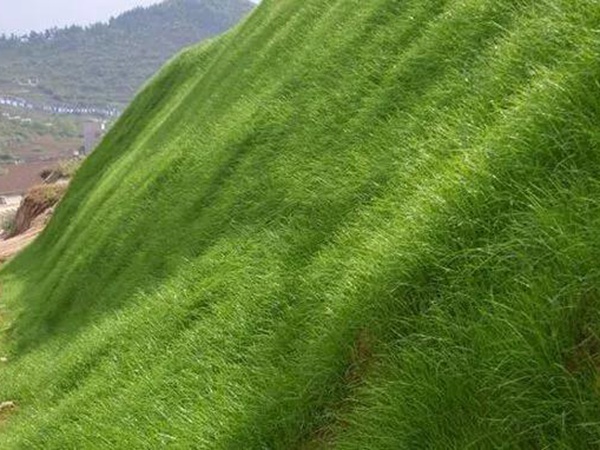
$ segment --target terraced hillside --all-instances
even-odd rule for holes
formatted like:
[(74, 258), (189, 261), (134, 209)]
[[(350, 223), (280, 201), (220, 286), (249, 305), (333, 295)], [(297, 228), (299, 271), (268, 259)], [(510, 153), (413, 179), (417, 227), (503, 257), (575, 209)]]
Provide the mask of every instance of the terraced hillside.
[(596, 0), (369, 0), (266, 0), (241, 26), (215, 42), (186, 51), (164, 68), (138, 97), (80, 171), (46, 231), (37, 242), (2, 270), (1, 318), (3, 325), (0, 400), (8, 402), (0, 416), (0, 448), (414, 449), (517, 448), (595, 449), (600, 441), (599, 367), (600, 363), (600, 127), (600, 9)]

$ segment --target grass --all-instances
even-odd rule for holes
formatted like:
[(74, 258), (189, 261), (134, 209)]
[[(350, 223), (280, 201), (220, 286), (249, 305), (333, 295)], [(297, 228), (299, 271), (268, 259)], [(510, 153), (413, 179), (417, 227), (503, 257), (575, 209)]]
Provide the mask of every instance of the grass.
[(245, 23), (212, 43), (185, 51), (154, 78), (81, 168), (47, 229), (37, 242), (2, 270), (2, 351), (9, 359), (1, 368), (0, 400), (15, 401), (19, 408), (0, 426), (1, 448), (211, 448), (338, 449), (597, 448), (600, 441), (599, 338), (600, 164), (600, 61), (600, 9), (595, 1), (377, 0), (369, 1), (265, 0)]

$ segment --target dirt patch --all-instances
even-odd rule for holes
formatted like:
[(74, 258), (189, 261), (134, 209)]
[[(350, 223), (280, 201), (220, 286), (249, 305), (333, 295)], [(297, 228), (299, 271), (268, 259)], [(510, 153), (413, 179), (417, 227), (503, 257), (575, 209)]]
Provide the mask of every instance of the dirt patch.
[(568, 352), (565, 364), (566, 369), (571, 373), (577, 373), (582, 372), (589, 367), (594, 368), (595, 371), (600, 372), (600, 338), (590, 329), (586, 329), (582, 334), (577, 345)]
[(82, 138), (64, 138), (53, 136), (49, 134), (47, 135), (33, 137), (22, 143), (7, 146), (6, 151), (17, 156), (20, 159), (28, 161), (34, 161), (41, 158), (46, 159), (60, 159), (72, 157), (73, 153), (80, 148), (83, 142)]
[(352, 387), (361, 384), (364, 380), (366, 374), (373, 360), (373, 348), (374, 344), (372, 335), (367, 330), (361, 330), (356, 339), (352, 351), (350, 364), (345, 375), (345, 380), (346, 384)]
[(40, 234), (43, 229), (43, 225), (42, 227), (34, 227), (23, 234), (6, 240), (0, 241), (0, 263), (6, 262), (30, 244)]
[(339, 401), (326, 408), (326, 410), (330, 412), (329, 416), (333, 417), (332, 421), (323, 425), (312, 432), (308, 439), (298, 446), (298, 450), (323, 450), (335, 447), (335, 442), (339, 431), (349, 427), (351, 425), (338, 417), (342, 416), (352, 408), (352, 401), (353, 395), (363, 384), (370, 369), (374, 362), (374, 339), (371, 333), (367, 330), (363, 329), (357, 335), (353, 344), (348, 365), (343, 377), (343, 384), (345, 389), (345, 393)]
[(37, 190), (29, 200), (23, 202), (17, 213), (12, 229), (5, 234), (6, 238), (0, 241), (0, 263), (6, 262), (30, 244), (43, 230), (53, 214), (54, 206), (60, 199), (59, 193), (67, 187), (63, 186), (50, 192), (46, 191), (43, 196)]
[(11, 401), (7, 401), (0, 403), (0, 426), (2, 426), (9, 418), (9, 417), (17, 411), (17, 405), (15, 402)]
[[(55, 206), (63, 197), (68, 187), (69, 181), (67, 177), (67, 169), (50, 170), (46, 174), (48, 178), (56, 181), (51, 183), (39, 184), (31, 188), (21, 202), (11, 223), (7, 224), (0, 241), (0, 263), (5, 262), (21, 251), (33, 241), (43, 230), (53, 214)], [(76, 171), (76, 166), (72, 167), (72, 172)]]
[(40, 174), (44, 171), (53, 169), (57, 164), (57, 162), (43, 162), (9, 165), (2, 165), (2, 172), (0, 175), (0, 194), (4, 195), (15, 194), (22, 194), (35, 185), (43, 181)]
[(55, 206), (61, 199), (67, 189), (68, 183), (63, 182), (52, 184), (35, 186), (29, 191), (23, 200), (17, 212), (13, 226), (8, 232), (6, 237), (10, 238), (21, 235), (30, 229), (37, 218), (41, 216)]
[(567, 371), (573, 374), (586, 372), (591, 370), (596, 373), (600, 373), (600, 337), (596, 333), (597, 326), (595, 326), (598, 306), (598, 299), (600, 299), (600, 293), (595, 290), (592, 290), (583, 294), (577, 305), (566, 318), (567, 323), (569, 323), (574, 337), (574, 346), (565, 352), (564, 366)]

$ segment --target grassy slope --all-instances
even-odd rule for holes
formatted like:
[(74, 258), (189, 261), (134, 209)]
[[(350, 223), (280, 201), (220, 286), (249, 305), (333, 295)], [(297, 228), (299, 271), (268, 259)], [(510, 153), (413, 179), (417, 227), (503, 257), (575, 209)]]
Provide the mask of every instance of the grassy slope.
[(0, 430), (1, 448), (231, 448), (596, 448), (600, 440), (599, 365), (600, 137), (600, 32), (600, 8), (595, 0), (405, 0), (268, 0), (238, 29), (208, 46), (187, 51), (166, 67), (147, 87), (78, 174), (67, 197), (43, 237), (3, 271), (2, 317), (6, 327), (3, 347), (11, 361), (1, 369), (0, 400), (16, 400), (21, 407)]

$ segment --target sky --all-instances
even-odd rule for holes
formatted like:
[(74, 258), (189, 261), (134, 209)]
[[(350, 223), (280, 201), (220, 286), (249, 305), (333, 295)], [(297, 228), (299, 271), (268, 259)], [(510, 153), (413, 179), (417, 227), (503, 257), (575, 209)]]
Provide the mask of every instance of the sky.
[[(147, 6), (161, 2), (158, 0), (0, 0), (0, 33), (9, 33), (23, 34), (32, 31), (41, 31), (55, 26), (60, 27), (76, 24), (85, 25), (100, 21), (106, 21), (111, 17), (138, 6)], [(256, 3), (259, 0), (250, 0)]]

